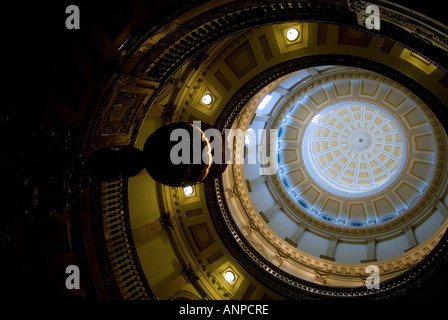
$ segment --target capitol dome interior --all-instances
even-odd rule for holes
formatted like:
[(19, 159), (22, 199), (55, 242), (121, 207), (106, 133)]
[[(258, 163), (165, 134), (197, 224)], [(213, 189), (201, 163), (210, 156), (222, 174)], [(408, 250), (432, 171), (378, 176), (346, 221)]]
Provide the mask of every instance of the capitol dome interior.
[[(445, 298), (448, 279), (448, 22), (436, 5), (408, 1), (308, 0), (289, 1), (191, 0), (118, 0), (32, 5), (24, 17), (30, 27), (4, 39), (11, 50), (5, 60), (10, 100), (1, 113), (1, 130), (6, 152), (2, 156), (2, 170), (7, 178), (2, 183), (3, 203), (7, 204), (1, 223), (2, 288), (6, 296), (67, 300), (409, 300)], [(223, 132), (242, 132), (239, 138), (229, 137), (230, 160), (218, 177), (192, 185), (172, 186), (154, 179), (145, 168), (124, 166), (133, 174), (97, 175), (88, 173), (87, 159), (99, 150), (110, 150), (95, 170), (109, 174), (115, 167), (114, 156), (123, 150), (144, 150), (147, 157), (157, 158), (161, 149), (144, 146), (148, 138), (160, 128), (176, 122), (205, 123)], [(370, 3), (380, 8), (380, 29), (366, 28), (366, 8)], [(65, 27), (67, 5), (77, 5), (81, 16), (79, 30)], [(80, 287), (68, 289), (66, 267), (72, 265), (80, 267)], [(21, 9), (10, 3), (12, 13)], [(372, 282), (372, 267), (378, 277)]]

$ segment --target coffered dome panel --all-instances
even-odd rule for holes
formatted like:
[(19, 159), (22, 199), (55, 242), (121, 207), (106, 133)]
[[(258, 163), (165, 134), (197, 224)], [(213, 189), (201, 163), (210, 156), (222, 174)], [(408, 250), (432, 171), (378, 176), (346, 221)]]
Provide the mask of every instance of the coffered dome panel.
[(425, 191), (435, 173), (437, 153), (437, 139), (428, 116), (428, 108), (397, 83), (366, 70), (343, 67), (327, 66), (315, 80), (294, 92), (284, 106), (277, 105), (271, 127), (279, 127), (278, 150), (278, 177), (268, 180), (282, 187), (284, 192), (298, 204), (292, 211), (304, 210), (328, 222), (355, 227), (371, 225), (385, 222), (409, 209)]
[(380, 188), (384, 189), (398, 174), (406, 157), (406, 144), (403, 133), (397, 121), (383, 109), (357, 101), (351, 101), (337, 104), (318, 113), (313, 119), (307, 129), (302, 145), (305, 165), (310, 173), (321, 186), (333, 192), (347, 197), (364, 195), (377, 192)]
[[(263, 175), (262, 165), (247, 163), (232, 166), (230, 172), (223, 175), (223, 188), (238, 190), (242, 205), (231, 210), (234, 218), (253, 243), (263, 243), (265, 257), (272, 255), (272, 261), (294, 275), (309, 279), (305, 265), (331, 264), (329, 285), (349, 286), (356, 284), (343, 277), (338, 280), (338, 269), (351, 264), (354, 269), (372, 261), (385, 266), (393, 259), (399, 259), (412, 243), (414, 234), (408, 234), (409, 226), (420, 221), (428, 221), (419, 229), (419, 243), (423, 245), (431, 234), (429, 224), (442, 222), (435, 212), (422, 209), (438, 194), (443, 194), (446, 187), (437, 184), (444, 169), (444, 145), (446, 139), (429, 108), (416, 96), (400, 84), (378, 73), (348, 66), (324, 65), (293, 72), (250, 101), (234, 125), (242, 129), (261, 130), (273, 130), (270, 140), (275, 147), (276, 172)], [(267, 111), (257, 108), (257, 104), (267, 95), (281, 93)], [(275, 250), (289, 252), (290, 259), (279, 260)], [(383, 275), (388, 278), (397, 273), (398, 266)], [(245, 188), (238, 188), (240, 180), (246, 181)], [(426, 237), (420, 237), (422, 230), (427, 230)], [(263, 151), (259, 150), (260, 157), (263, 158)], [(269, 163), (266, 158), (262, 163)]]

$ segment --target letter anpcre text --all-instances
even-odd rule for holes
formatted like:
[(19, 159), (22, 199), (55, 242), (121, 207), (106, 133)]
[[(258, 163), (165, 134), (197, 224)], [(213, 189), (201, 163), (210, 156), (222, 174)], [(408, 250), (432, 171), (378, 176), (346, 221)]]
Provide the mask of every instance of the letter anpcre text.
[(226, 305), (223, 311), (222, 312), (223, 316), (225, 314), (230, 314), (234, 315), (241, 314), (260, 314), (267, 315), (269, 311), (268, 310), (268, 305), (251, 305), (237, 304), (235, 305)]

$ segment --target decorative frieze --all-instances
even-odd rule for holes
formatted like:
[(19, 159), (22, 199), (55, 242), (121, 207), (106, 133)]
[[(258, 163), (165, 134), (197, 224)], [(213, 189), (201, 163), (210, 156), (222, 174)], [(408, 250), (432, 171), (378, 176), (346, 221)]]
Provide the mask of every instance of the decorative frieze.
[(107, 98), (105, 98), (100, 115), (92, 136), (92, 144), (97, 148), (101, 147), (103, 148), (112, 146), (129, 145), (132, 139), (133, 131), (143, 119), (148, 107), (146, 104), (151, 96), (158, 86), (159, 83), (125, 75), (116, 75), (117, 79)]

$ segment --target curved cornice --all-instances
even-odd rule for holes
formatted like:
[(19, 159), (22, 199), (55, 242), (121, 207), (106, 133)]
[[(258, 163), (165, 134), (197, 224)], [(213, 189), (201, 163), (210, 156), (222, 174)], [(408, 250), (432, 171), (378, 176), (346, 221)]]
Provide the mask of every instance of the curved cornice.
[(419, 53), (439, 66), (443, 70), (447, 71), (444, 63), (448, 58), (447, 32), (442, 25), (433, 23), (429, 24), (419, 22), (417, 13), (408, 14), (404, 8), (395, 6), (377, 1), (381, 7), (382, 14), (385, 18), (380, 31), (369, 30), (357, 22), (356, 11), (361, 10), (363, 4), (359, 1), (349, 7), (347, 1), (308, 1), (278, 2), (266, 1), (263, 5), (258, 1), (230, 1), (210, 8), (205, 5), (194, 8), (200, 12), (193, 17), (187, 13), (178, 18), (177, 24), (153, 29), (138, 44), (129, 50), (130, 58), (124, 58), (126, 71), (134, 75), (156, 81), (164, 82), (182, 63), (213, 43), (239, 31), (274, 23), (299, 20), (332, 23), (351, 27), (362, 31), (366, 33), (386, 38), (409, 48), (419, 47)]

